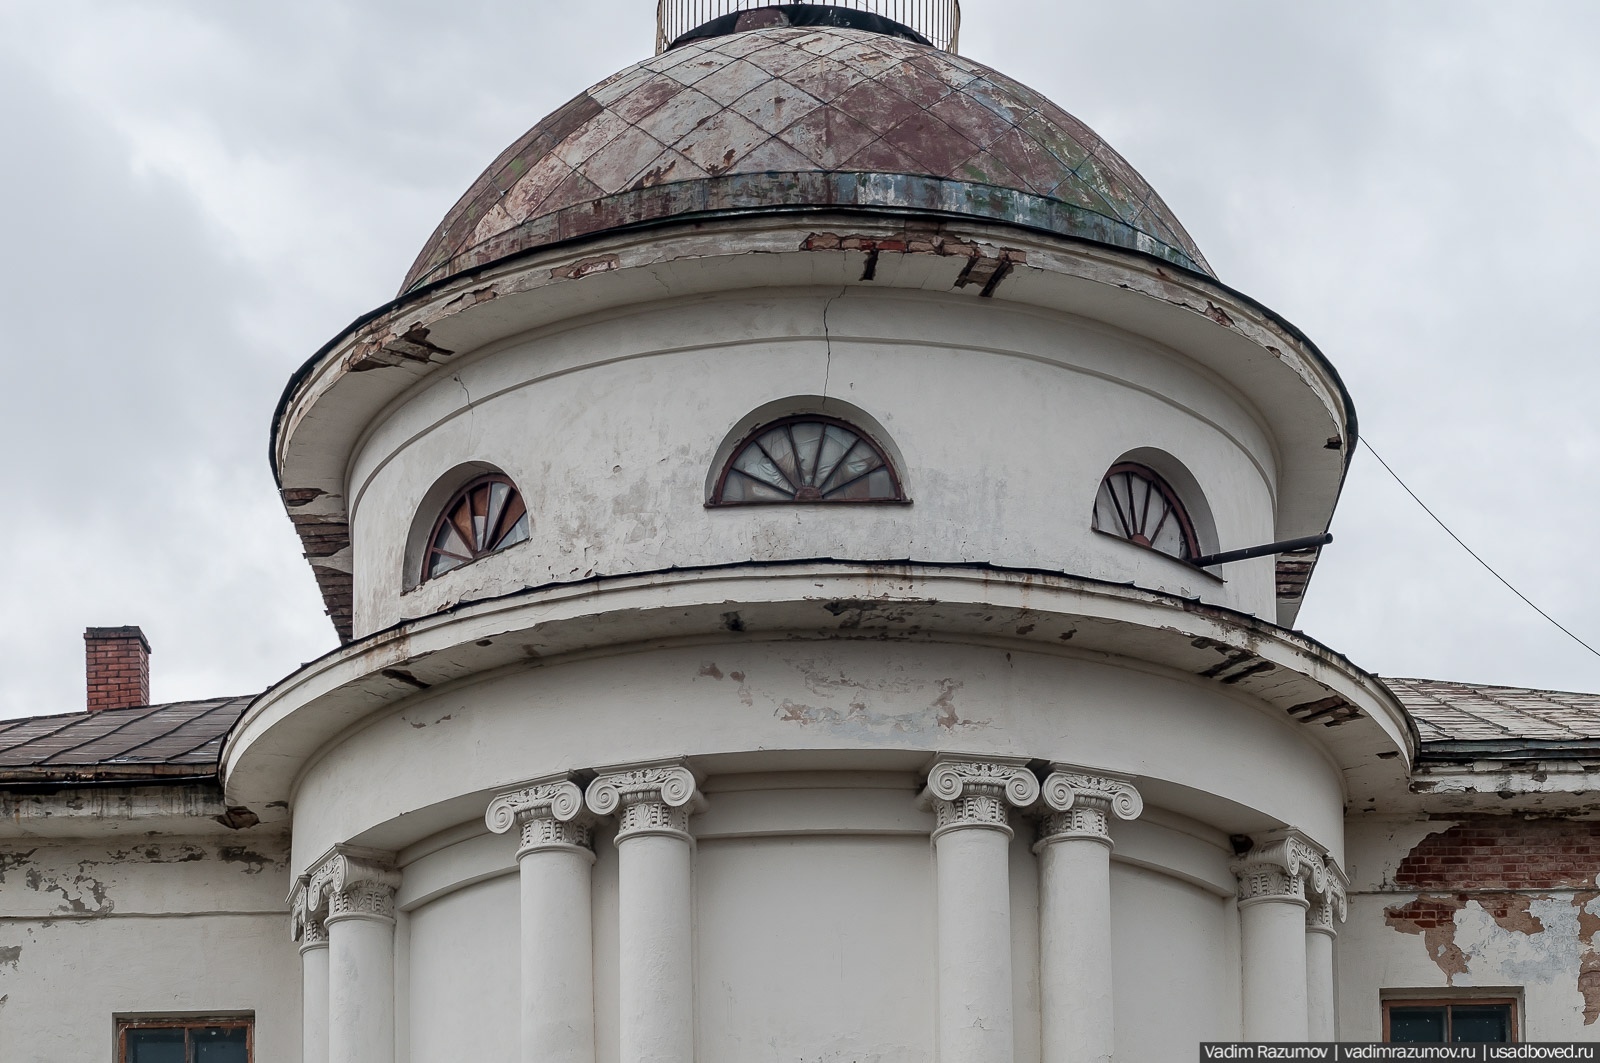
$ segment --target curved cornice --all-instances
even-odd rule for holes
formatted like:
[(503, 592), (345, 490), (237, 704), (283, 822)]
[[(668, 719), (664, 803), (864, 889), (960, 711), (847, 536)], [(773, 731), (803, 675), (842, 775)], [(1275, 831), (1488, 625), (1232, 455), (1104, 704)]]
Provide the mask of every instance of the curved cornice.
[[(292, 381), (277, 410), (271, 451), (275, 474), (343, 639), (351, 635), (347, 479), (351, 458), (369, 426), (420, 381), (493, 343), (597, 313), (763, 287), (901, 290), (1001, 301), (1100, 322), (1149, 339), (1216, 374), (1242, 395), (1268, 426), (1280, 456), (1281, 493), (1276, 538), (1296, 538), (1326, 531), (1356, 440), (1355, 410), (1335, 370), (1298, 330), (1260, 305), (1208, 277), (1138, 253), (1005, 225), (868, 211), (732, 217), (639, 230), (542, 250), (413, 295), (363, 319), (322, 350)], [(1293, 605), (1276, 619), (1292, 623)]]
[(229, 737), (222, 758), (228, 802), (262, 811), (285, 808), (304, 766), (343, 736), (423, 690), (556, 660), (669, 643), (739, 639), (849, 638), (989, 644), (1025, 651), (1084, 656), (1187, 675), (1196, 683), (1214, 684), (1302, 729), (1354, 780), (1401, 781), (1418, 748), (1414, 725), (1382, 683), (1314, 640), (1247, 615), (1163, 594), (1073, 576), (986, 566), (816, 559), (786, 564), (746, 564), (606, 577), (533, 588), (399, 625), (313, 662), (255, 699)]

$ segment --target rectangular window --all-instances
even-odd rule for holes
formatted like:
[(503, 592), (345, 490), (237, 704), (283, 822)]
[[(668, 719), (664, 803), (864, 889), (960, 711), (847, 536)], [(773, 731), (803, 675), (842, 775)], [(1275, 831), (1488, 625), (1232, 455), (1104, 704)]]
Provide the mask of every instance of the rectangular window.
[(1437, 1043), (1509, 1043), (1517, 1040), (1516, 1001), (1509, 999), (1454, 999), (1448, 1000), (1394, 999), (1384, 1001), (1384, 1038), (1386, 1042)]
[(170, 1018), (122, 1019), (117, 1026), (117, 1063), (253, 1063), (253, 1023), (250, 1019)]

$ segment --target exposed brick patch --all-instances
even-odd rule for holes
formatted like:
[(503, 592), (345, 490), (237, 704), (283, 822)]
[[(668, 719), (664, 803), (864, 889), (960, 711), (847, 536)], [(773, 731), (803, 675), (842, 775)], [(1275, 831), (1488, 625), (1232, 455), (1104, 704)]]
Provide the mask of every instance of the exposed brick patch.
[(1485, 893), (1472, 895), (1457, 893), (1448, 895), (1423, 895), (1408, 903), (1387, 907), (1384, 914), (1387, 925), (1403, 933), (1422, 935), (1430, 959), (1437, 964), (1451, 986), (1455, 976), (1468, 973), (1468, 956), (1456, 943), (1456, 915), (1471, 901), (1476, 901), (1501, 929), (1532, 935), (1544, 932), (1545, 926), (1531, 911), (1531, 897), (1516, 893)]
[(1489, 890), (1534, 890), (1595, 887), (1600, 867), (1600, 822), (1557, 819), (1530, 820), (1512, 816), (1481, 815), (1466, 818), (1444, 831), (1429, 836), (1412, 849), (1395, 873), (1395, 887), (1420, 891)]
[(1585, 1001), (1584, 1014), (1584, 1026), (1592, 1025), (1600, 1015), (1600, 954), (1589, 952), (1582, 956), (1578, 984), (1578, 988)]

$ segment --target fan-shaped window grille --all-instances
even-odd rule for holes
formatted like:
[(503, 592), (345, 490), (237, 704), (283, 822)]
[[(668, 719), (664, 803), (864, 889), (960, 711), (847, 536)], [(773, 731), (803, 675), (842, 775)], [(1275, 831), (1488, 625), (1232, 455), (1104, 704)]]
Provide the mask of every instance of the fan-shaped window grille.
[(814, 415), (792, 417), (763, 426), (738, 448), (722, 472), (713, 497), (713, 505), (896, 502), (905, 501), (899, 478), (883, 450), (859, 430), (842, 421)]
[(422, 574), (424, 580), (434, 578), (477, 559), (529, 539), (529, 516), (520, 494), (510, 480), (500, 475), (489, 475), (473, 480), (454, 495), (444, 508), (430, 536)]
[(1196, 536), (1190, 519), (1178, 495), (1165, 480), (1147, 466), (1133, 463), (1115, 465), (1104, 477), (1094, 507), (1093, 528), (1186, 561), (1199, 556)]

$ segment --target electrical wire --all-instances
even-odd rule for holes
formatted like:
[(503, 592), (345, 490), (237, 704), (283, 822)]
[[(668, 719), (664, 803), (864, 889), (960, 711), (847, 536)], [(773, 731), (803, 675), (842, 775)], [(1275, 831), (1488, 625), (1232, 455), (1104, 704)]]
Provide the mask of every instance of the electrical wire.
[(1453, 540), (1498, 581), (1547, 621), (1592, 654), (1600, 658), (1600, 651), (1580, 637), (1531, 600), (1486, 561), (1463, 540), (1416, 494), (1373, 447), (1367, 439), (1363, 438), (1359, 441), (1394, 480)]

